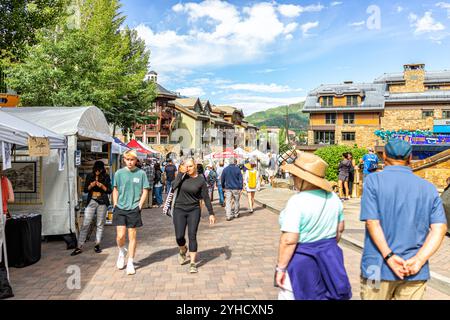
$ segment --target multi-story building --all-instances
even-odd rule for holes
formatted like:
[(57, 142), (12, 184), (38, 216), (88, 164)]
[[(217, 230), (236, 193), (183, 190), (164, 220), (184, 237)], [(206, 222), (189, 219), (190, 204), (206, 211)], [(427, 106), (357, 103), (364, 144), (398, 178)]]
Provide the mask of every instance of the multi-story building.
[(450, 71), (428, 72), (423, 64), (409, 64), (404, 66), (404, 73), (385, 74), (371, 83), (354, 83), (350, 81), (335, 85), (322, 85), (309, 93), (303, 111), (310, 114), (310, 124), (308, 132), (308, 145), (302, 149), (309, 150), (314, 150), (324, 145), (337, 144), (357, 145), (361, 147), (371, 147), (378, 146), (378, 151), (382, 151), (383, 143), (379, 137), (374, 134), (378, 130), (403, 131), (433, 131), (436, 121), (450, 118)]
[(149, 80), (155, 82), (157, 94), (155, 101), (151, 105), (149, 113), (154, 119), (143, 125), (139, 125), (135, 128), (134, 135), (136, 139), (145, 143), (152, 145), (162, 145), (170, 143), (170, 137), (171, 133), (175, 128), (176, 121), (179, 119), (179, 115), (170, 103), (170, 102), (175, 100), (179, 96), (177, 94), (166, 89), (164, 87), (157, 83), (157, 73), (152, 71), (149, 75)]

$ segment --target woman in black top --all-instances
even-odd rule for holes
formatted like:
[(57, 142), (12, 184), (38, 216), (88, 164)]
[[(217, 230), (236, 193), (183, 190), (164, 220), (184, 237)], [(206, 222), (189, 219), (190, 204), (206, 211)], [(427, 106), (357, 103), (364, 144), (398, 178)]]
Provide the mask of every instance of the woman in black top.
[(88, 193), (87, 204), (84, 213), (83, 225), (81, 229), (77, 248), (72, 252), (72, 256), (80, 254), (82, 252), (82, 248), (85, 242), (91, 224), (95, 216), (97, 217), (96, 244), (94, 248), (96, 253), (101, 253), (100, 243), (102, 238), (107, 209), (110, 204), (108, 195), (112, 193), (111, 181), (109, 176), (106, 172), (104, 164), (101, 160), (94, 163), (93, 172), (89, 174), (86, 179), (84, 188), (84, 192)]
[(184, 166), (180, 166), (179, 170), (180, 172), (172, 184), (173, 190), (178, 190), (176, 199), (175, 200), (173, 218), (177, 243), (180, 248), (178, 258), (179, 264), (184, 264), (186, 260), (186, 254), (187, 250), (185, 237), (186, 225), (188, 228), (189, 245), (190, 259), (190, 273), (197, 273), (196, 259), (198, 246), (196, 237), (201, 215), (200, 199), (204, 200), (209, 213), (209, 221), (210, 225), (215, 224), (215, 217), (210, 199), (208, 193), (207, 185), (204, 177), (197, 172), (197, 168), (193, 159), (190, 159), (186, 161)]

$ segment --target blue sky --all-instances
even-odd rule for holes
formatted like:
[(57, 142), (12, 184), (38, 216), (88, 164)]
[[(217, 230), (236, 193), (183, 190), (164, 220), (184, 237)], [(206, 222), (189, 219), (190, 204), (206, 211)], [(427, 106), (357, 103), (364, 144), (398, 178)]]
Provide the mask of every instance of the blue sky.
[(373, 1), (351, 0), (307, 1), (284, 0), (274, 1), (237, 1), (207, 0), (203, 1), (141, 0), (122, 0), (122, 11), (127, 17), (126, 23), (137, 30), (151, 51), (151, 69), (159, 73), (159, 82), (168, 89), (190, 96), (198, 96), (218, 105), (227, 104), (242, 108), (246, 115), (275, 106), (302, 101), (309, 91), (323, 83), (340, 83), (346, 80), (358, 82), (371, 82), (383, 73), (401, 72), (404, 63), (425, 63), (427, 70), (450, 69), (450, 0), (422, 1)]

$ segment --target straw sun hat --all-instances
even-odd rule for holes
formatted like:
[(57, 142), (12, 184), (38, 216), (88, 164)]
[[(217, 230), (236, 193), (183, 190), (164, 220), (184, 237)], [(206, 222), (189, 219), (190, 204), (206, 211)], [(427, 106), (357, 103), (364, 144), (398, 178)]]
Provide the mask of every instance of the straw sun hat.
[(286, 159), (287, 164), (282, 165), (281, 169), (290, 173), (295, 176), (308, 182), (328, 192), (332, 192), (332, 187), (331, 183), (327, 180), (325, 178), (326, 169), (328, 168), (328, 164), (323, 160), (319, 157), (313, 154), (294, 150), (295, 151), (290, 151), (282, 156), (282, 158)]

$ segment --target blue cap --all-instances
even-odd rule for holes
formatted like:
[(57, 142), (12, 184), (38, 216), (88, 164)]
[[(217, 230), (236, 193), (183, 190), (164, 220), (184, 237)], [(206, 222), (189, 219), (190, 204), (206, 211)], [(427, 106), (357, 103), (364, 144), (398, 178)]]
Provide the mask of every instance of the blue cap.
[(392, 159), (401, 160), (405, 160), (411, 155), (412, 149), (411, 144), (403, 140), (397, 139), (391, 139), (389, 141), (385, 147), (385, 152), (387, 157)]

